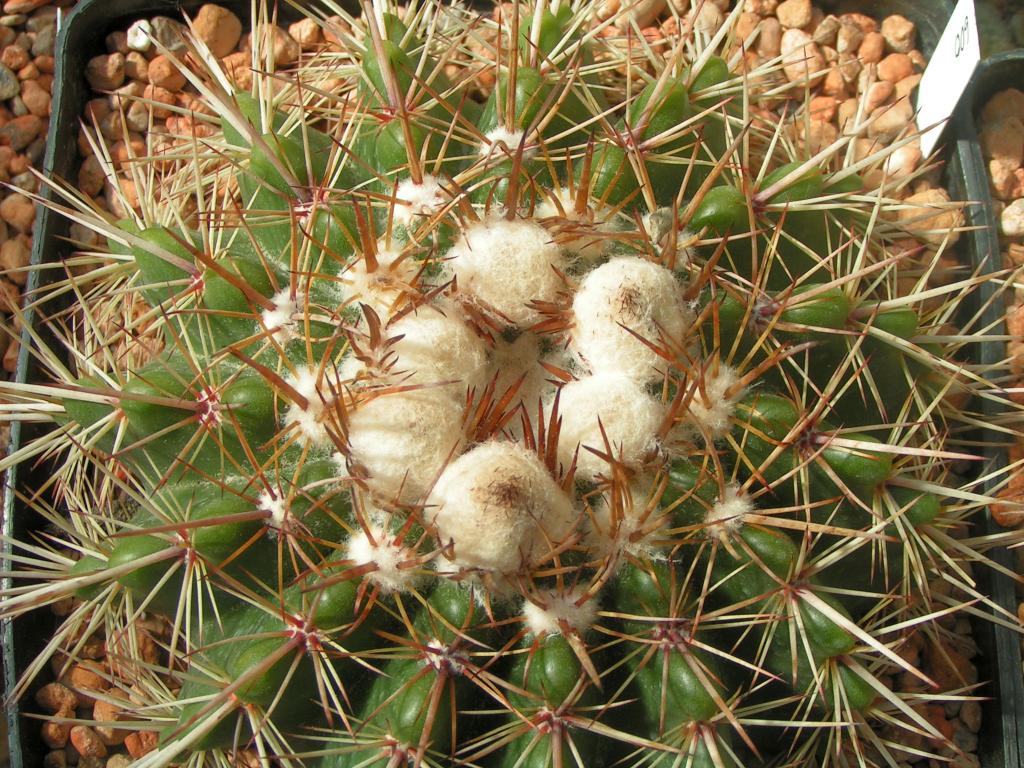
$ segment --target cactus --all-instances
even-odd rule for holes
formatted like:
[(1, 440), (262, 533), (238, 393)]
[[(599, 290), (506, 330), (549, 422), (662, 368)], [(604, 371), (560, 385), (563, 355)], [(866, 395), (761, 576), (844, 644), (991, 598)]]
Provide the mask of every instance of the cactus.
[[(905, 237), (928, 227), (936, 211), (909, 211), (899, 200), (908, 181), (884, 176), (885, 151), (845, 167), (847, 138), (810, 157), (785, 126), (758, 121), (758, 72), (739, 74), (725, 56), (732, 39), (669, 38), (670, 52), (628, 62), (588, 2), (505, 6), (497, 22), (434, 4), (374, 8), (347, 23), (342, 53), (324, 53), (292, 74), (256, 76), (252, 92), (235, 92), (203, 45), (190, 40), (190, 79), (218, 115), (215, 135), (196, 141), (153, 182), (151, 204), (115, 223), (64, 190), (62, 206), (106, 238), (106, 247), (45, 290), (41, 303), (69, 293), (82, 301), (48, 320), (66, 359), (39, 340), (38, 355), (53, 383), (9, 389), (21, 409), (57, 426), (6, 463), (49, 456), (63, 513), (41, 493), (32, 500), (60, 528), (49, 542), (18, 543), (21, 580), (3, 596), (6, 617), (74, 595), (79, 601), (50, 648), (89, 627), (124, 628), (145, 611), (170, 617), (169, 665), (136, 664), (138, 717), (160, 731), (160, 745), (137, 765), (211, 764), (244, 747), (288, 765), (694, 766), (883, 764), (901, 753), (872, 730), (880, 723), (943, 738), (915, 709), (922, 694), (892, 689), (894, 672), (924, 676), (899, 655), (909, 630), (935, 631), (933, 614), (956, 608), (929, 595), (934, 578), (966, 588), (963, 562), (984, 563), (985, 540), (950, 535), (987, 500), (953, 470), (973, 458), (966, 395), (996, 397), (970, 360), (971, 320), (953, 330), (955, 308), (981, 281), (970, 277), (928, 286), (938, 260), (959, 236), (954, 226), (908, 252)], [(475, 90), (482, 71), (495, 83), (482, 100)]]

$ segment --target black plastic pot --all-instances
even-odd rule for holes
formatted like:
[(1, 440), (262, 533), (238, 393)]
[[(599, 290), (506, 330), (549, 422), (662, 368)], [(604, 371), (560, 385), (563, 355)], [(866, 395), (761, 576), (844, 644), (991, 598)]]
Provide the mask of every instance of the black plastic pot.
[(985, 105), (997, 92), (1013, 87), (1020, 89), (1024, 84), (1024, 48), (995, 55), (983, 61), (976, 71), (972, 79), (970, 97), (970, 115), (976, 124)]
[[(126, 29), (134, 20), (162, 15), (178, 18), (204, 4), (204, 0), (80, 0), (72, 12), (62, 17), (55, 53), (56, 67), (52, 97), (52, 112), (43, 169), (46, 177), (76, 181), (81, 161), (77, 149), (77, 133), (87, 101), (93, 96), (83, 75), (89, 58), (106, 52), (103, 43), (108, 32)], [(47, 750), (40, 737), (39, 721), (22, 717), (19, 703), (11, 695), (20, 674), (43, 647), (53, 631), (52, 618), (43, 610), (0, 624), (10, 768), (34, 768), (41, 765)], [(17, 488), (38, 486), (45, 477), (46, 468), (29, 464), (12, 468), (3, 476), (2, 541), (0, 545), (3, 572), (10, 571), (10, 539), (24, 540), (40, 528), (40, 520), (17, 499)], [(67, 241), (70, 221), (42, 206), (36, 215), (32, 266), (59, 263), (75, 251)], [(31, 343), (27, 333), (23, 333), (16, 378), (20, 382), (36, 380), (39, 372), (29, 352)], [(11, 453), (30, 440), (34, 431), (15, 421), (11, 427)], [(245, 20), (252, 9), (249, 0), (216, 0), (220, 5), (230, 8)], [(25, 291), (30, 296), (53, 271), (35, 270), (30, 273)], [(279, 7), (279, 21), (295, 21), (300, 13), (284, 0)], [(31, 327), (37, 314), (30, 309), (25, 315), (25, 326)], [(56, 199), (45, 186), (40, 195), (47, 199)], [(3, 589), (10, 588), (10, 578), (0, 580)]]
[[(979, 755), (985, 768), (1021, 768), (1024, 764), (1024, 680), (1022, 676), (1021, 635), (1010, 628), (986, 621), (976, 621), (973, 630), (982, 653), (974, 661), (979, 666), (980, 679), (989, 681), (978, 693), (985, 696), (983, 727), (980, 734)], [(969, 114), (963, 110), (955, 117), (956, 151), (950, 155), (947, 177), (950, 193), (956, 199), (975, 201), (967, 209), (967, 224), (978, 228), (961, 238), (964, 260), (980, 274), (998, 271), (1002, 267), (996, 226), (988, 188), (988, 179)], [(972, 297), (968, 311), (975, 312), (982, 306), (979, 327), (986, 327), (993, 336), (1004, 335), (1004, 306), (1001, 298), (995, 298), (999, 288), (994, 284), (981, 286)], [(976, 575), (980, 592), (989, 596), (995, 604), (1013, 616), (1016, 612), (1015, 585), (1010, 577), (990, 569), (978, 569)], [(977, 346), (978, 363), (995, 366), (1005, 359), (1005, 342), (992, 340)], [(990, 472), (1006, 466), (1006, 453), (1004, 448), (990, 448), (985, 451), (986, 469)], [(1014, 570), (1014, 555), (1003, 546), (987, 553), (994, 561), (1010, 571)], [(999, 414), (999, 404), (987, 399), (981, 407), (988, 423), (992, 423)], [(987, 446), (1006, 441), (1006, 436), (987, 428), (979, 437)], [(1004, 531), (987, 515), (978, 524), (985, 533), (995, 534)], [(984, 489), (990, 491), (997, 485), (994, 480)]]
[[(162, 14), (173, 16), (200, 6), (204, 0), (81, 0), (74, 12), (64, 19), (57, 46), (57, 68), (53, 98), (53, 113), (44, 168), (47, 176), (75, 180), (80, 162), (76, 150), (76, 131), (90, 93), (83, 76), (87, 59), (101, 52), (107, 32), (126, 28), (134, 19)], [(1019, 637), (1010, 630), (979, 620), (974, 628), (985, 654), (978, 660), (982, 678), (993, 681), (981, 693), (992, 698), (987, 701), (980, 751), (984, 768), (1024, 768), (1021, 751), (1024, 740), (1024, 695)], [(1000, 268), (995, 226), (984, 168), (969, 113), (963, 110), (947, 133), (945, 182), (955, 198), (976, 201), (968, 210), (968, 222), (980, 228), (961, 238), (963, 260), (984, 273)], [(854, 0), (820, 3), (831, 11), (861, 11), (878, 18), (894, 13), (905, 15), (917, 24), (923, 51), (931, 52), (953, 8), (950, 0)], [(51, 630), (49, 616), (40, 611), (1, 625), (0, 634), (3, 656), (5, 692), (9, 695), (19, 674), (45, 642)], [(10, 470), (4, 478), (2, 533), (5, 539), (23, 538), (39, 527), (39, 521), (17, 503), (16, 489), (23, 484), (32, 488), (33, 476), (45, 470), (24, 465)], [(11, 768), (26, 768), (41, 765), (45, 749), (39, 738), (38, 721), (23, 721), (17, 702), (10, 701), (7, 710)], [(41, 210), (36, 223), (33, 265), (50, 264), (70, 256), (73, 250), (65, 241), (69, 222), (48, 210)], [(980, 587), (1005, 608), (1014, 610), (1013, 583), (999, 573), (987, 573)], [(975, 307), (985, 305), (982, 325), (999, 334), (999, 307), (987, 302), (996, 288), (987, 286), (974, 297)], [(25, 334), (18, 366), (18, 381), (30, 381), (37, 375), (28, 352), (30, 339)], [(1002, 342), (992, 341), (980, 345), (980, 362), (991, 363), (1004, 359)], [(12, 451), (31, 435), (17, 421), (12, 426)], [(249, 0), (219, 0), (245, 18), (250, 10)], [(45, 271), (32, 271), (27, 288), (31, 293), (45, 277)], [(990, 470), (1005, 463), (1005, 456), (997, 451), (988, 456)], [(995, 552), (994, 557), (1003, 564), (1009, 564), (1008, 552)], [(287, 19), (293, 9), (281, 2), (281, 18)], [(1019, 61), (1012, 73), (1024, 76), (1024, 61)], [(2, 553), (6, 562), (10, 545), (4, 543)], [(994, 68), (1004, 57), (997, 57), (987, 64)], [(28, 326), (34, 321), (31, 311), (25, 317)]]
[[(966, 223), (974, 229), (963, 234), (958, 245), (960, 259), (977, 274), (990, 274), (1002, 269), (997, 223), (993, 211), (986, 167), (979, 146), (973, 116), (995, 91), (1024, 82), (1024, 51), (1001, 54), (983, 63), (943, 135), (946, 162), (943, 180), (953, 199), (970, 201), (966, 208)], [(1021, 635), (1009, 627), (985, 620), (973, 621), (973, 632), (981, 652), (973, 661), (978, 665), (979, 679), (987, 682), (977, 693), (985, 697), (978, 755), (984, 768), (1024, 768), (1024, 670), (1022, 666)], [(828, 5), (838, 11), (860, 11), (878, 19), (898, 13), (913, 21), (918, 29), (920, 49), (930, 56), (954, 9), (951, 0), (928, 2), (917, 0), (847, 0)], [(972, 294), (961, 315), (974, 318), (974, 328), (986, 328), (993, 339), (971, 346), (977, 363), (993, 367), (993, 385), (998, 389), (998, 364), (1006, 359), (1005, 343), (997, 338), (1005, 334), (1004, 309), (997, 284), (984, 284)], [(1012, 578), (988, 568), (977, 570), (978, 590), (1011, 616), (1016, 614), (1017, 599)], [(998, 446), (1007, 438), (994, 430), (984, 430), (976, 437), (986, 446), (983, 474), (990, 475), (1007, 465), (1006, 450)], [(1013, 572), (1014, 554), (1002, 546), (987, 553), (997, 564)], [(986, 399), (981, 406), (987, 424), (999, 416), (1000, 403)], [(1003, 530), (986, 514), (973, 533), (997, 533)], [(983, 490), (992, 491), (997, 483), (994, 479)]]
[[(1024, 666), (1021, 649), (1021, 634), (1004, 627), (990, 626), (985, 634), (991, 644), (982, 650), (993, 662), (991, 695), (1000, 706), (990, 706), (989, 720), (998, 717), (999, 731), (990, 730), (995, 724), (989, 723), (982, 744), (983, 748), (1003, 746), (1004, 766), (1016, 768), (1024, 765)], [(966, 101), (958, 117), (960, 135), (977, 136), (977, 121), (985, 104), (998, 91), (1024, 83), (1024, 49), (996, 55), (982, 62), (972, 80)], [(990, 204), (978, 210), (971, 223), (979, 227), (971, 236), (972, 264), (985, 264), (991, 271), (1002, 267), (998, 222), (991, 201), (988, 171), (979, 147), (975, 149), (976, 158), (965, 169), (966, 197), (973, 200), (988, 200)], [(1008, 578), (992, 573), (991, 584), (987, 591), (1000, 606), (1014, 614), (1018, 603), (1014, 583)], [(1005, 334), (1005, 328), (1001, 316), (1005, 308), (999, 300), (987, 307), (983, 324), (992, 327), (992, 334)], [(1004, 344), (993, 341), (981, 346), (982, 363), (995, 365), (1006, 358)], [(1003, 549), (992, 553), (995, 560), (1010, 570), (1014, 569), (1013, 554)], [(986, 286), (981, 298), (986, 299), (996, 291), (995, 286)], [(997, 532), (998, 526), (990, 519), (987, 523), (991, 532)], [(1005, 463), (1005, 456), (997, 455), (990, 458)], [(988, 439), (997, 439), (989, 433)]]

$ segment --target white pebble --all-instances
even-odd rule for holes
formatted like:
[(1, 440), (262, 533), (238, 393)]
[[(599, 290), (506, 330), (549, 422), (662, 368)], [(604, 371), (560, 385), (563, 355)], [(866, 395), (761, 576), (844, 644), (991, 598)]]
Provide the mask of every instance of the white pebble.
[(1007, 237), (1019, 237), (1024, 236), (1024, 199), (1017, 199), (1005, 207), (1000, 216), (1000, 225), (1002, 234)]
[(148, 20), (142, 19), (131, 24), (127, 30), (126, 34), (127, 38), (127, 46), (132, 50), (140, 52), (147, 52), (152, 46), (152, 27)]

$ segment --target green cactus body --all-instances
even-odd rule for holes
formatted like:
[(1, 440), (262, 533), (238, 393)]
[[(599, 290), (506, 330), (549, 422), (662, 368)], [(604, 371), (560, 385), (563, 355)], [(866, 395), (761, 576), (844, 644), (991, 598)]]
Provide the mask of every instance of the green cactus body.
[(634, 566), (626, 566), (619, 576), (616, 586), (616, 608), (635, 617), (624, 621), (625, 630), (636, 637), (653, 641), (653, 645), (639, 643), (625, 652), (631, 654), (630, 666), (636, 676), (633, 684), (639, 696), (647, 727), (654, 738), (675, 731), (685, 724), (708, 721), (720, 711), (713, 697), (722, 695), (713, 682), (721, 677), (717, 665), (706, 653), (691, 646), (687, 618), (670, 619), (673, 613), (673, 588), (682, 579), (667, 566), (653, 568), (653, 573), (647, 573)]
[(194, 248), (198, 247), (195, 233), (176, 231), (163, 227), (151, 227), (138, 232), (137, 237), (143, 242), (131, 247), (130, 251), (136, 263), (141, 280), (150, 287), (143, 291), (150, 304), (158, 305), (176, 294), (187, 291), (194, 276)]
[(154, 610), (162, 612), (172, 612), (177, 605), (183, 577), (181, 566), (184, 550), (169, 545), (167, 541), (155, 536), (138, 535), (125, 538), (115, 546), (107, 560), (106, 568), (116, 569), (144, 559), (151, 560), (156, 556), (167, 555), (153, 564), (140, 565), (119, 577), (118, 582), (129, 591), (137, 600), (146, 602)]
[[(599, 147), (593, 161), (590, 195), (611, 205), (627, 204), (638, 206), (644, 197), (637, 194), (641, 188), (630, 158), (638, 153), (643, 155), (644, 149), (640, 146), (645, 139), (653, 140), (660, 136), (678, 133), (677, 126), (693, 114), (685, 84), (676, 80), (671, 80), (663, 84), (652, 83), (645, 88), (630, 107), (628, 115), (618, 128), (618, 141), (605, 143)], [(679, 165), (673, 161), (678, 157), (686, 157), (685, 151), (692, 146), (692, 139), (685, 135), (672, 138), (657, 145), (657, 153), (666, 159), (648, 159), (644, 164), (651, 189), (657, 201), (664, 205), (673, 202), (679, 187)]]
[(475, 610), (471, 592), (449, 582), (440, 582), (413, 622), (421, 648), (413, 658), (395, 658), (387, 664), (383, 674), (375, 680), (362, 707), (362, 724), (357, 734), (358, 743), (369, 741), (373, 745), (325, 759), (323, 766), (387, 766), (396, 754), (414, 755), (428, 750), (434, 754), (446, 754), (452, 747), (452, 705), (464, 705), (473, 692), (464, 669), (466, 648), (461, 637), (465, 627), (471, 626)]
[(697, 207), (689, 223), (691, 228), (698, 231), (706, 227), (714, 234), (723, 235), (744, 231), (748, 226), (748, 201), (743, 192), (733, 186), (715, 186), (710, 189)]

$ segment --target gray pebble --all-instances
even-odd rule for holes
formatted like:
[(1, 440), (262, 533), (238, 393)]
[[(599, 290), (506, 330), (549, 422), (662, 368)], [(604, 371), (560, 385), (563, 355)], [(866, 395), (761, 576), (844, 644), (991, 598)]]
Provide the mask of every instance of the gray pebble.
[(123, 117), (120, 111), (112, 111), (100, 121), (99, 127), (101, 134), (111, 142), (115, 142), (121, 139), (124, 128), (124, 124)]
[(4, 65), (0, 64), (0, 100), (10, 99), (20, 94), (21, 85), (13, 71)]
[(30, 113), (20, 95), (17, 95), (11, 101), (11, 110), (15, 117), (20, 117)]
[(27, 172), (14, 176), (11, 180), (11, 184), (21, 189), (34, 193), (38, 191), (39, 185), (39, 180), (35, 175), (29, 172)]
[(10, 14), (8, 15), (0, 16), (0, 25), (10, 27), (14, 27), (23, 26), (27, 21), (27, 17), (23, 14)]
[(15, 152), (20, 152), (30, 145), (33, 141), (37, 139), (42, 129), (42, 121), (38, 118), (26, 116), (22, 118), (17, 118), (10, 121), (0, 129), (0, 143), (8, 143)]
[(980, 730), (982, 719), (982, 708), (980, 703), (976, 701), (967, 701), (963, 703), (960, 712), (960, 719), (969, 731), (976, 733)]
[(56, 33), (56, 27), (52, 25), (37, 32), (31, 50), (33, 56), (53, 56), (55, 51)]
[(945, 713), (948, 719), (952, 719), (956, 718), (962, 706), (962, 701), (958, 700), (954, 700), (950, 701), (947, 701), (943, 703)]
[(134, 131), (141, 132), (146, 132), (149, 128), (149, 107), (145, 104), (136, 100), (131, 105), (126, 112), (125, 121), (129, 128)]
[[(29, 31), (38, 33), (47, 28), (56, 27), (56, 18), (57, 8), (50, 6), (41, 9), (27, 21), (26, 27)], [(48, 13), (42, 13), (45, 11), (51, 11)]]
[(966, 755), (960, 755), (954, 758), (951, 763), (947, 764), (947, 768), (980, 768), (980, 758), (973, 754), (968, 754)]
[(32, 165), (39, 166), (44, 158), (47, 144), (47, 139), (46, 135), (42, 135), (32, 142), (25, 151), (26, 156)]
[(962, 727), (955, 731), (953, 741), (966, 753), (976, 753), (979, 741), (978, 735)]
[(127, 45), (126, 33), (122, 30), (115, 30), (107, 35), (105, 39), (106, 48), (109, 53), (117, 53), (126, 54), (129, 49)]
[(172, 52), (183, 51), (185, 47), (182, 35), (185, 28), (181, 23), (164, 16), (156, 16), (150, 22), (153, 39)]
[(28, 31), (37, 35), (46, 30), (56, 30), (57, 26), (57, 21), (56, 16), (33, 16), (25, 27)]
[(71, 224), (69, 231), (69, 236), (74, 243), (79, 243), (87, 247), (98, 243), (100, 239), (97, 233), (85, 226), (76, 222)]
[(17, 34), (14, 44), (26, 51), (30, 51), (34, 42), (35, 34), (22, 31)]

